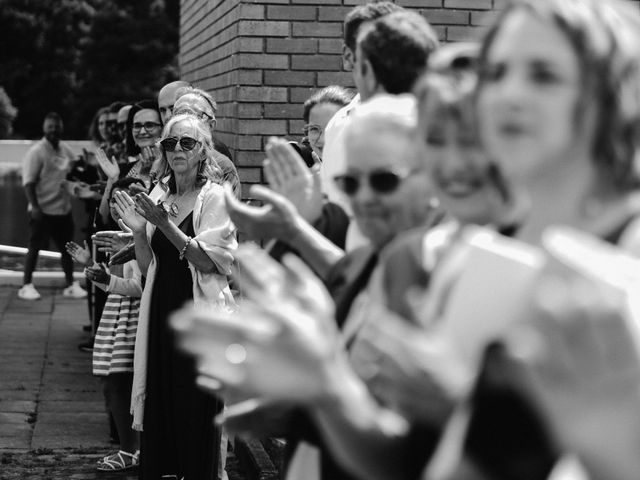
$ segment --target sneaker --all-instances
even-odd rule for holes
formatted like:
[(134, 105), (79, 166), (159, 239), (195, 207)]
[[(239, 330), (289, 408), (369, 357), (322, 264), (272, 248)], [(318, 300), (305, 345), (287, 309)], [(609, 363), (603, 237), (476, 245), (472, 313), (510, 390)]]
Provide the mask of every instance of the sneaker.
[(87, 291), (82, 288), (76, 280), (71, 285), (65, 288), (62, 293), (63, 297), (74, 298), (79, 299), (87, 297)]
[(18, 292), (18, 297), (24, 300), (36, 300), (41, 298), (41, 294), (37, 291), (32, 283), (23, 285)]

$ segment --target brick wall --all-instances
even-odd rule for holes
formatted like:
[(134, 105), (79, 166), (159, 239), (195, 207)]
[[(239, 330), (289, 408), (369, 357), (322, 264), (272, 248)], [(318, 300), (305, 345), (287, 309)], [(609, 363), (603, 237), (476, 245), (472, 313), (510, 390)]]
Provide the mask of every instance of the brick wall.
[[(302, 128), (302, 103), (316, 89), (333, 84), (353, 87), (351, 73), (341, 70), (342, 22), (347, 12), (355, 5), (362, 4), (364, 0), (181, 0), (180, 63), (182, 78), (210, 91), (219, 104), (218, 136), (233, 150), (244, 187), (262, 181), (261, 165), (265, 140), (271, 135), (284, 135), (294, 139), (299, 138)], [(506, 0), (395, 0), (398, 4), (422, 13), (436, 29), (442, 41), (462, 41), (480, 38)]]

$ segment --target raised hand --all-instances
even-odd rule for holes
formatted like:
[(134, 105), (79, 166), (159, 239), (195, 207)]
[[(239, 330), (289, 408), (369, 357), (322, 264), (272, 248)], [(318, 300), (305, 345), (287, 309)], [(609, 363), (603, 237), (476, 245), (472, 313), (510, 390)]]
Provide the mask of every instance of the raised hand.
[(118, 163), (114, 157), (108, 158), (105, 152), (101, 149), (96, 149), (96, 159), (100, 167), (108, 178), (113, 181), (118, 179), (120, 174), (120, 169)]
[(640, 469), (640, 459), (637, 454), (640, 444), (640, 369), (637, 319), (633, 317), (625, 296), (611, 287), (577, 276), (571, 278), (543, 277), (529, 308), (526, 321), (514, 327), (505, 338), (507, 352), (531, 398), (540, 408), (550, 427), (563, 447), (577, 454), (593, 478), (621, 479), (635, 477)]
[(145, 166), (151, 166), (156, 160), (156, 159), (162, 155), (158, 147), (154, 146), (149, 146), (141, 148), (141, 160)]
[(385, 405), (400, 413), (406, 418), (433, 425), (439, 425), (446, 421), (455, 403), (465, 392), (469, 381), (465, 369), (457, 360), (455, 351), (444, 339), (430, 334), (425, 328), (416, 326), (401, 318), (373, 299), (367, 310), (367, 320), (354, 341), (350, 353), (354, 369), (380, 401)]
[(263, 164), (265, 174), (271, 189), (287, 198), (297, 209), (301, 216), (310, 223), (314, 222), (321, 216), (323, 201), (319, 172), (319, 165), (314, 166), (312, 170), (308, 168), (300, 156), (287, 141), (281, 138), (272, 137), (266, 147), (267, 158)]
[(147, 222), (143, 215), (139, 212), (133, 199), (124, 191), (117, 191), (114, 193), (115, 203), (115, 208), (124, 224), (135, 233), (139, 233), (145, 230)]
[(258, 207), (249, 205), (238, 200), (229, 185), (225, 185), (225, 196), (227, 212), (238, 229), (254, 240), (283, 239), (291, 239), (295, 234), (297, 222), (302, 220), (294, 205), (285, 197), (265, 187), (257, 185), (251, 187), (250, 192), (252, 197), (263, 202), (263, 206)]
[(92, 257), (88, 246), (86, 241), (84, 241), (84, 248), (72, 241), (66, 243), (65, 248), (67, 252), (75, 261), (84, 265), (90, 265), (92, 262)]
[(111, 256), (109, 263), (111, 265), (116, 265), (123, 264), (136, 258), (135, 251), (135, 244), (129, 244)]
[(135, 195), (135, 202), (137, 211), (148, 221), (157, 227), (162, 228), (170, 222), (169, 218), (169, 214), (165, 208), (162, 205), (154, 203), (146, 193), (140, 193)]
[(93, 242), (97, 247), (99, 251), (114, 254), (127, 246), (131, 242), (133, 237), (130, 232), (116, 231), (100, 231), (95, 233), (92, 237)]

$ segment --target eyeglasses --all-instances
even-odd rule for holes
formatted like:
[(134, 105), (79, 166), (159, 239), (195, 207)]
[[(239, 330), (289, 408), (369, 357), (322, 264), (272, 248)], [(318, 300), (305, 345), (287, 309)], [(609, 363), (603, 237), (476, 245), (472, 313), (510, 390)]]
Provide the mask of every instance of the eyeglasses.
[(190, 151), (194, 149), (198, 142), (197, 140), (188, 136), (184, 136), (179, 139), (175, 137), (168, 137), (159, 142), (166, 152), (173, 152), (176, 148), (176, 147), (179, 142), (182, 151)]
[(149, 122), (139, 123), (137, 122), (132, 124), (132, 131), (140, 131), (144, 126), (144, 129), (148, 132), (156, 129), (161, 127), (163, 126), (159, 123), (155, 122)]
[(334, 181), (339, 189), (349, 196), (354, 196), (360, 188), (361, 184), (361, 180), (363, 176), (367, 177), (368, 184), (374, 192), (384, 194), (389, 194), (395, 191), (405, 179), (411, 175), (415, 170), (408, 169), (406, 170), (397, 170), (379, 169), (363, 174), (346, 174), (335, 176)]
[(318, 139), (321, 135), (323, 131), (323, 129), (318, 125), (312, 124), (308, 124), (303, 127), (303, 131), (305, 135), (309, 137), (310, 140), (314, 141)]
[(125, 132), (126, 130), (126, 122), (118, 122), (117, 125), (118, 130), (121, 132)]

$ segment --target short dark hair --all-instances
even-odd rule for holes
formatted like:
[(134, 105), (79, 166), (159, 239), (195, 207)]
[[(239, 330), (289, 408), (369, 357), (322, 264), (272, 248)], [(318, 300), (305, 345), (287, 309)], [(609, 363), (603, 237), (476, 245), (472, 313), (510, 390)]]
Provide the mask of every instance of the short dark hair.
[(62, 117), (56, 112), (52, 111), (50, 112), (49, 112), (45, 115), (44, 120), (54, 120), (58, 122), (62, 122)]
[(133, 123), (133, 119), (136, 113), (142, 110), (147, 109), (155, 110), (158, 114), (159, 120), (161, 117), (156, 100), (146, 99), (134, 103), (129, 111), (126, 127), (125, 144), (125, 151), (128, 156), (133, 156), (138, 155), (141, 151), (139, 147), (135, 143), (132, 132)]
[(346, 16), (344, 21), (343, 38), (345, 45), (355, 53), (357, 35), (360, 27), (364, 22), (377, 20), (379, 18), (394, 12), (403, 10), (403, 8), (389, 1), (378, 1), (354, 7)]
[(313, 107), (319, 104), (330, 103), (342, 107), (347, 105), (353, 98), (353, 93), (340, 86), (332, 85), (326, 87), (315, 93), (304, 102), (303, 118), (306, 124), (309, 122), (310, 112)]
[(426, 70), (430, 54), (439, 47), (438, 35), (425, 18), (416, 12), (405, 10), (384, 16), (373, 22), (372, 27), (358, 40), (363, 56), (369, 61), (376, 77), (388, 93), (396, 94), (410, 92), (415, 82)]

